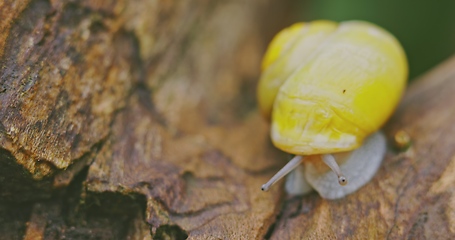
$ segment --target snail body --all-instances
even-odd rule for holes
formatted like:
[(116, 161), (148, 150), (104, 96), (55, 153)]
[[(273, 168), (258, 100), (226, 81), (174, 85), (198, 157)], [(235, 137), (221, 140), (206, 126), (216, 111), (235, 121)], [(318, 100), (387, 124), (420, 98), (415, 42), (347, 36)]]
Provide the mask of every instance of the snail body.
[[(332, 154), (356, 150), (363, 153), (350, 155), (366, 158), (368, 151), (364, 148), (359, 151), (366, 138), (377, 132), (394, 111), (405, 89), (408, 71), (406, 56), (400, 44), (392, 35), (376, 25), (360, 21), (351, 21), (339, 23), (328, 21), (316, 21), (308, 23), (297, 23), (280, 32), (270, 44), (262, 62), (262, 73), (258, 88), (258, 103), (262, 114), (271, 121), (271, 138), (274, 145), (283, 151), (300, 156), (317, 156), (335, 172), (341, 185), (346, 183), (346, 179)], [(385, 151), (385, 144), (370, 143), (368, 147), (379, 145), (383, 152), (372, 151), (382, 159)], [(384, 137), (370, 137), (369, 142), (385, 141)], [(291, 167), (297, 167), (302, 162), (306, 165), (305, 157)], [(353, 183), (358, 189), (367, 182), (361, 184)], [(378, 167), (369, 177), (364, 177), (369, 181), (376, 171)], [(379, 166), (379, 164), (363, 164), (359, 165)], [(357, 159), (368, 163), (369, 159)], [(356, 190), (349, 188), (348, 194)], [(335, 199), (345, 195), (339, 193)], [(355, 169), (361, 173), (363, 169)], [(271, 186), (265, 185), (265, 190)], [(346, 162), (352, 163), (349, 158)]]

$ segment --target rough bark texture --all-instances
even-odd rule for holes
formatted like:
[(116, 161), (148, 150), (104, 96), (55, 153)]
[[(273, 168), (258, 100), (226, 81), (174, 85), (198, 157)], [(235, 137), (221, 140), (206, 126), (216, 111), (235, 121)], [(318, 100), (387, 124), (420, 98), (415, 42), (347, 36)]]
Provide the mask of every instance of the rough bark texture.
[[(95, 11), (93, 6), (72, 2), (51, 2), (43, 0), (4, 2), (1, 11), (3, 30), (0, 34), (1, 79), (0, 108), (0, 144), (2, 152), (1, 171), (1, 197), (26, 200), (43, 197), (52, 186), (67, 185), (75, 173), (91, 160), (91, 154), (108, 135), (110, 126), (116, 111), (125, 105), (126, 100), (135, 78), (133, 69), (138, 57), (136, 39), (125, 31), (119, 30), (120, 24), (113, 15), (118, 14), (110, 8), (105, 11)], [(52, 178), (64, 169), (68, 169), (62, 177)], [(113, 3), (108, 7), (116, 7)]]
[[(283, 19), (283, 4), (269, 1), (174, 1), (34, 1), (1, 1), (0, 61), (2, 66), (0, 74), (0, 210), (5, 217), (0, 219), (5, 236), (22, 236), (28, 239), (45, 238), (59, 238), (124, 236), (143, 234), (157, 238), (207, 237), (234, 238), (238, 237), (259, 238), (265, 234), (278, 212), (281, 188), (277, 188), (269, 195), (256, 190), (281, 163), (275, 159), (285, 159), (284, 155), (273, 148), (268, 140), (268, 127), (255, 110), (255, 86), (258, 76), (259, 62), (267, 41), (283, 24), (273, 19)], [(30, 223), (23, 225), (25, 219)]]
[(316, 193), (299, 197), (286, 197), (280, 184), (267, 193), (260, 192), (260, 186), (286, 162), (287, 156), (273, 148), (268, 136), (268, 124), (258, 113), (255, 101), (255, 87), (258, 79), (260, 58), (272, 34), (289, 22), (283, 21), (284, 4), (267, 1), (151, 1), (34, 1), (0, 1), (0, 236), (10, 239), (185, 239), (334, 239), (426, 239), (455, 239), (455, 190), (451, 187), (455, 182), (455, 138), (455, 110), (452, 106), (455, 101), (455, 58), (413, 83), (398, 110), (385, 129), (391, 140), (398, 130), (405, 130), (411, 137), (413, 145), (404, 153), (391, 148), (379, 172), (373, 180), (359, 191), (343, 199), (334, 201), (323, 200)]
[(239, 122), (254, 106), (254, 86), (257, 75), (258, 60), (264, 47), (264, 34), (260, 29), (266, 22), (260, 23), (272, 9), (269, 4), (258, 1), (249, 3), (233, 2), (229, 3), (202, 1), (198, 3), (162, 1), (56, 1), (37, 0), (1, 2), (0, 58), (2, 66), (1, 71), (0, 105), (1, 197), (25, 200), (44, 198), (50, 194), (49, 189), (67, 185), (77, 172), (93, 161), (93, 157), (108, 138), (114, 118), (132, 96), (138, 95), (147, 112), (171, 135), (177, 135), (188, 130), (197, 133), (200, 126), (222, 126)]

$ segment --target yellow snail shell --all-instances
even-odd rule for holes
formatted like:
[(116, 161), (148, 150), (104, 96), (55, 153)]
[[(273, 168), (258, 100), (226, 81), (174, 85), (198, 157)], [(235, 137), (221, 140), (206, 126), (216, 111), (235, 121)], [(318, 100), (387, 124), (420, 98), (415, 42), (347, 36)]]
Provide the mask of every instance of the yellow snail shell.
[[(297, 155), (294, 159), (268, 183), (263, 185), (263, 190), (267, 190), (271, 185), (303, 162), (303, 178), (325, 198), (333, 199), (342, 197), (357, 190), (373, 177), (378, 168), (386, 150), (384, 137), (380, 133), (376, 133), (394, 111), (405, 89), (408, 72), (406, 56), (399, 42), (389, 33), (376, 25), (361, 21), (351, 21), (339, 23), (328, 21), (314, 21), (309, 23), (297, 23), (281, 31), (273, 40), (269, 46), (263, 60), (261, 77), (258, 87), (258, 99), (259, 107), (264, 116), (271, 121), (271, 138), (274, 145), (281, 150)], [(313, 156), (316, 155), (336, 173), (339, 184), (327, 177), (317, 176), (311, 173), (314, 162), (307, 162), (303, 156)], [(340, 169), (333, 154), (352, 151)], [(297, 186), (291, 178), (298, 179), (295, 171), (286, 185), (287, 192), (293, 192), (292, 186)], [(302, 192), (296, 187), (296, 192)], [(329, 173), (336, 179), (335, 174)]]

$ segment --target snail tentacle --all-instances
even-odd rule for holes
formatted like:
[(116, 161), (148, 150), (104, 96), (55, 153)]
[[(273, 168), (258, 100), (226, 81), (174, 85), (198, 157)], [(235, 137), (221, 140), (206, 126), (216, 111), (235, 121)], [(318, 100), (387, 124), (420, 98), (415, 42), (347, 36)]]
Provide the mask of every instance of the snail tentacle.
[(285, 176), (290, 172), (299, 166), (302, 161), (303, 157), (304, 156), (298, 155), (297, 155), (293, 158), (281, 169), (266, 183), (262, 185), (261, 190), (264, 191), (268, 191), (272, 185), (273, 185), (278, 181)]
[(335, 160), (334, 156), (331, 154), (326, 154), (322, 155), (322, 157), (323, 162), (329, 167), (330, 167), (333, 172), (338, 176), (338, 181), (341, 186), (343, 186), (347, 184), (347, 180), (346, 178), (341, 171), (341, 170), (336, 161)]

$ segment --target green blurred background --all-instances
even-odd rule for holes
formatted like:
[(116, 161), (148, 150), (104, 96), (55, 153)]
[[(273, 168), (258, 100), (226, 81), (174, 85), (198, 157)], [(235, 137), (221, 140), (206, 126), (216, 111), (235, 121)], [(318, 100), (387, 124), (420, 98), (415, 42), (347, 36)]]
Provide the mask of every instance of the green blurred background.
[(319, 19), (328, 19), (336, 21), (353, 20), (353, 19), (370, 21), (386, 29), (396, 36), (403, 46), (406, 52), (409, 61), (410, 69), (410, 78), (411, 80), (445, 60), (455, 52), (455, 0), (424, 1), (408, 0), (327, 0), (302, 0), (299, 4), (299, 20), (307, 21)]

